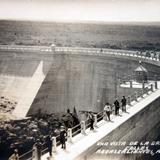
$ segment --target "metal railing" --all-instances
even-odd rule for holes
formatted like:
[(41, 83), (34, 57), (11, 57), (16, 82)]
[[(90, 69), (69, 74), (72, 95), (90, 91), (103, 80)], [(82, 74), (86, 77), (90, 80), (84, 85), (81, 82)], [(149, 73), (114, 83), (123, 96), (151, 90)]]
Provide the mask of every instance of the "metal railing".
[(134, 57), (139, 59), (143, 59), (155, 61), (160, 61), (160, 58), (159, 53), (156, 53), (156, 56), (153, 56), (152, 53), (150, 57), (149, 55), (148, 57), (147, 52), (145, 52), (142, 54), (140, 54), (140, 53), (136, 51), (122, 50), (112, 49), (96, 48), (92, 48), (76, 47), (56, 47), (55, 46), (54, 51), (58, 53), (58, 52), (64, 54), (62, 53), (75, 54), (79, 54), (79, 53), (83, 55), (83, 54), (88, 55), (106, 55), (121, 56)]
[[(158, 89), (156, 85), (157, 84), (150, 84), (149, 86), (141, 89), (141, 90), (134, 92), (134, 94), (130, 95), (127, 98), (126, 96), (128, 106), (132, 106), (132, 102), (138, 102), (140, 98), (144, 98), (144, 95), (148, 95), (153, 92), (157, 89)], [(88, 129), (89, 128), (91, 124), (89, 120), (88, 119), (85, 121), (81, 121), (81, 123), (73, 127), (68, 129), (68, 133), (67, 138), (68, 142), (72, 142), (72, 138), (77, 135), (81, 133), (82, 134), (86, 134), (86, 129)], [(34, 159), (32, 158), (36, 156), (35, 151), (35, 150), (33, 147), (33, 149), (24, 154), (20, 156), (20, 160), (29, 160)], [(102, 120), (103, 120), (104, 115), (104, 111), (102, 111), (94, 115), (94, 126), (98, 127), (97, 124), (99, 122)], [(52, 138), (52, 142), (53, 146), (52, 151), (55, 152), (56, 152), (57, 148), (60, 144), (60, 139), (59, 135), (57, 136)], [(47, 148), (43, 147), (42, 151), (42, 155), (44, 155), (48, 150)], [(112, 105), (112, 111), (115, 111), (114, 105)], [(44, 143), (43, 146), (46, 146), (46, 143)], [(30, 154), (30, 158), (29, 156)]]
[(19, 160), (32, 160), (33, 156), (34, 156), (35, 150), (33, 149), (31, 150), (30, 150), (22, 155), (19, 156)]

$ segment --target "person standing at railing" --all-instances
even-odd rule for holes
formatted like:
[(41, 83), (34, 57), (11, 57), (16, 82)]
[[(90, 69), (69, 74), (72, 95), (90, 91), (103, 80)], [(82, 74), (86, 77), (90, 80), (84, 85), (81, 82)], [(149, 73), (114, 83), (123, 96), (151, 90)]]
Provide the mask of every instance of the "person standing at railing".
[(115, 109), (115, 115), (119, 115), (119, 111), (120, 105), (117, 97), (114, 103)]
[(52, 136), (50, 134), (47, 138), (47, 145), (50, 157), (52, 157)]
[(36, 156), (37, 154), (37, 160), (41, 160), (41, 156), (42, 144), (40, 141), (40, 139), (37, 139), (36, 143), (34, 145), (36, 149), (36, 154), (37, 152)]
[(19, 160), (19, 156), (18, 151), (19, 150), (15, 149), (13, 154), (10, 156), (8, 160)]
[(90, 124), (90, 130), (94, 130), (94, 116), (92, 112), (90, 112), (92, 111), (88, 112), (88, 117)]
[(67, 131), (66, 131), (64, 126), (61, 126), (60, 131), (60, 142), (62, 146), (61, 147), (62, 149), (66, 149), (66, 143), (67, 135)]
[(111, 121), (110, 118), (111, 110), (112, 112), (110, 104), (107, 102), (104, 107), (104, 111), (107, 116), (106, 120), (108, 118), (109, 121)]
[(125, 112), (126, 112), (126, 99), (124, 95), (121, 100), (122, 111)]

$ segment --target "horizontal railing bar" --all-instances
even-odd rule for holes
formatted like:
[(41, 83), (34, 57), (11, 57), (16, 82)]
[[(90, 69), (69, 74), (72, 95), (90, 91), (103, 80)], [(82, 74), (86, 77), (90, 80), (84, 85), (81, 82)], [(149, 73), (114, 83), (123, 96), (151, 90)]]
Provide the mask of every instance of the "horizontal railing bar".
[(18, 157), (21, 158), (30, 153), (31, 152), (33, 152), (33, 149), (25, 153)]

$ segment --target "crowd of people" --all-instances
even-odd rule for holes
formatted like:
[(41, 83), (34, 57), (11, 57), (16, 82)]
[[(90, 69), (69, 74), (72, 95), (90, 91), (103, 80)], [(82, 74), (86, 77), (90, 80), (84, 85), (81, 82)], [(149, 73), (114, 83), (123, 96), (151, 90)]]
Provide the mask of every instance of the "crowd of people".
[[(29, 144), (31, 144), (32, 148), (34, 146), (36, 150), (36, 156), (38, 160), (42, 159), (41, 158), (42, 151), (44, 148), (44, 146), (48, 148), (49, 154), (51, 158), (52, 156), (53, 141), (52, 137), (58, 136), (58, 139), (61, 145), (61, 149), (66, 149), (66, 142), (68, 134), (67, 132), (67, 128), (70, 128), (76, 125), (76, 124), (79, 124), (79, 120), (77, 118), (77, 123), (76, 122), (73, 126), (69, 123), (68, 122), (68, 118), (66, 124), (65, 122), (57, 124), (58, 129), (56, 132), (56, 125), (51, 124), (52, 122), (56, 123), (55, 119), (52, 119), (53, 117), (45, 115), (42, 119), (42, 115), (38, 120), (38, 118), (33, 120), (29, 119), (25, 122), (28, 127), (25, 127), (24, 122), (22, 123), (21, 121), (21, 125), (23, 124), (24, 131), (23, 135), (23, 139), (24, 139), (24, 135), (26, 135), (25, 138), (29, 139), (33, 142)], [(118, 116), (120, 108), (121, 108), (122, 112), (126, 112), (126, 104), (127, 100), (126, 99), (124, 95), (119, 103), (119, 101), (117, 97), (113, 104), (114, 105), (112, 105), (107, 102), (104, 106), (102, 118), (105, 120), (111, 121), (111, 117), (110, 116), (114, 111), (116, 116)], [(94, 130), (95, 115), (97, 115), (91, 111), (90, 111), (85, 113), (87, 113), (87, 118), (90, 129), (90, 130)], [(9, 160), (18, 160), (17, 155), (18, 155), (18, 151), (15, 145), (13, 148), (15, 149), (13, 153), (10, 157)], [(71, 114), (69, 109), (68, 108), (66, 115), (67, 116), (76, 117), (72, 112)], [(17, 128), (15, 127), (17, 127), (12, 124), (12, 127)], [(73, 121), (75, 122), (75, 118)], [(16, 129), (16, 133), (17, 133), (17, 129)], [(53, 128), (54, 125), (54, 130)]]
[(8, 159), (8, 156), (12, 154), (16, 148), (17, 150), (18, 148), (18, 152), (20, 155), (32, 149), (34, 144), (36, 144), (37, 140), (39, 140), (42, 144), (46, 144), (42, 147), (46, 147), (47, 143), (48, 145), (48, 136), (55, 136), (59, 135), (61, 128), (61, 126), (64, 126), (65, 128), (69, 128), (73, 127), (78, 124), (79, 124), (79, 120), (75, 112), (71, 113), (70, 114), (70, 110), (67, 110), (67, 113), (64, 113), (60, 115), (55, 114), (45, 115), (35, 115), (29, 118), (24, 119), (20, 120), (2, 121), (0, 123), (0, 156), (4, 159)]
[[(112, 106), (111, 104), (107, 102), (104, 106), (103, 113), (102, 113), (103, 115), (102, 116), (104, 120), (112, 121), (111, 120), (110, 116), (114, 111), (116, 116), (120, 115), (119, 113), (120, 107), (122, 110), (122, 112), (126, 112), (126, 109), (127, 101), (125, 96), (122, 96), (122, 98), (120, 102), (119, 101), (117, 97), (113, 104)], [(95, 122), (94, 114), (96, 114), (92, 112), (88, 112), (88, 117), (90, 124), (90, 130), (94, 130), (94, 120)]]

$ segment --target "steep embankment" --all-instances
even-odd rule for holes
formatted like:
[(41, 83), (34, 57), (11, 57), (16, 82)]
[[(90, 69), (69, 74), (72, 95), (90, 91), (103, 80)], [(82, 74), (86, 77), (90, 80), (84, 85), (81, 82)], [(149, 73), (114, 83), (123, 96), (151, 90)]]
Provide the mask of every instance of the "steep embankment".
[[(8, 98), (9, 99), (13, 99), (17, 104), (15, 111), (15, 115), (20, 116), (25, 116), (25, 115), (29, 108), (28, 109), (25, 107), (30, 107), (31, 104), (40, 87), (43, 80), (49, 69), (52, 62), (47, 62), (46, 64), (47, 58), (45, 61), (43, 58), (40, 54), (35, 53), (24, 53), (11, 51), (9, 52), (1, 51), (0, 54), (0, 96), (3, 96)], [(17, 108), (21, 108), (21, 114), (19, 109)]]

